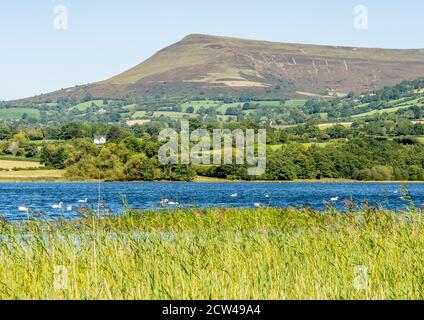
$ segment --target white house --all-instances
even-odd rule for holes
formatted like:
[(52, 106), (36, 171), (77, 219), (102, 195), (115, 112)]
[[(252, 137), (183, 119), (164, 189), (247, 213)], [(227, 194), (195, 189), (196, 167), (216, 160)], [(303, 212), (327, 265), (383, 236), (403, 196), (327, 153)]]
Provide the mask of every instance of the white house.
[(106, 143), (106, 137), (104, 136), (96, 136), (94, 139), (94, 144), (98, 145), (102, 145)]

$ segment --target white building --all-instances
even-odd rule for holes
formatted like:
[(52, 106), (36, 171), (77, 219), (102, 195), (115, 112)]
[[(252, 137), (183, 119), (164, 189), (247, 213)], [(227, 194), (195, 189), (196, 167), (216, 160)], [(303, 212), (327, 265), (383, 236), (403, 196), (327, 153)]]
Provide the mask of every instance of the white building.
[(94, 139), (94, 144), (98, 145), (102, 145), (106, 143), (106, 137), (104, 136), (96, 136)]

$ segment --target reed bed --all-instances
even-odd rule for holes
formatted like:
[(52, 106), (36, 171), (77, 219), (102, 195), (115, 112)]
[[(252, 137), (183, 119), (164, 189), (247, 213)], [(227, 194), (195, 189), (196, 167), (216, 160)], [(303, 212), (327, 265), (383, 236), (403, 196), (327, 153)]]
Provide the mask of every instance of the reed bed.
[(333, 210), (318, 212), (308, 209), (274, 209), (262, 208), (255, 210), (220, 209), (191, 209), (157, 212), (130, 211), (123, 216), (98, 218), (89, 216), (77, 221), (11, 223), (4, 221), (0, 223), (0, 299), (225, 299), (424, 299), (424, 225), (421, 210), (399, 213), (368, 209), (358, 212), (338, 213)]

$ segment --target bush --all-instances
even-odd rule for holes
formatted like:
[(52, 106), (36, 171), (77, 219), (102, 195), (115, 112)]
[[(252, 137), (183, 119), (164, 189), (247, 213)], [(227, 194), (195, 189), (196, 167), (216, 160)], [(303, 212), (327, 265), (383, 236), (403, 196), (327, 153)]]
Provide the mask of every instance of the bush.
[(358, 170), (354, 172), (353, 177), (354, 179), (364, 181), (389, 181), (393, 180), (394, 176), (394, 171), (392, 167), (388, 166), (376, 166), (371, 169), (368, 169)]
[(125, 166), (124, 170), (124, 174), (126, 178), (130, 181), (152, 181), (159, 178), (156, 173), (156, 164), (154, 159), (150, 159), (144, 154), (139, 154), (132, 157)]
[(64, 169), (65, 167), (65, 162), (67, 158), (67, 155), (64, 148), (62, 147), (57, 146), (53, 145), (45, 145), (42, 149), (40, 155), (40, 162), (48, 167), (54, 168), (57, 169)]

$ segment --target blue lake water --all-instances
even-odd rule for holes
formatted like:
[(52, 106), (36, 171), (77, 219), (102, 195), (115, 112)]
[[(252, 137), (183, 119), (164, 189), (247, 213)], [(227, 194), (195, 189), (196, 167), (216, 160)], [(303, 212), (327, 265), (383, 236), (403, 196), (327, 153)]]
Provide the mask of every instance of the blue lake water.
[[(408, 201), (402, 198), (399, 183), (101, 183), (101, 196), (106, 208), (116, 214), (122, 213), (124, 208), (122, 199), (125, 198), (130, 208), (143, 209), (152, 209), (161, 208), (161, 199), (167, 199), (171, 202), (178, 202), (180, 207), (223, 207), (254, 208), (256, 203), (265, 206), (286, 208), (291, 207), (306, 206), (321, 210), (325, 209), (324, 201), (329, 201), (333, 198), (340, 197), (335, 206), (340, 209), (344, 208), (343, 201), (351, 198), (357, 203), (368, 201), (371, 206), (379, 206), (396, 211), (406, 209), (409, 205)], [(45, 217), (56, 218), (63, 217), (70, 218), (77, 217), (76, 213), (79, 206), (97, 209), (98, 200), (98, 184), (94, 183), (0, 183), (0, 215), (11, 221), (26, 220), (29, 214), (18, 210), (19, 206), (28, 206), (32, 213), (39, 213)], [(417, 207), (421, 207), (424, 202), (424, 184), (408, 184), (408, 188)], [(62, 209), (53, 209), (53, 205), (63, 201)], [(82, 204), (78, 202), (87, 198), (88, 202)], [(72, 210), (68, 210), (67, 206), (72, 206)]]

